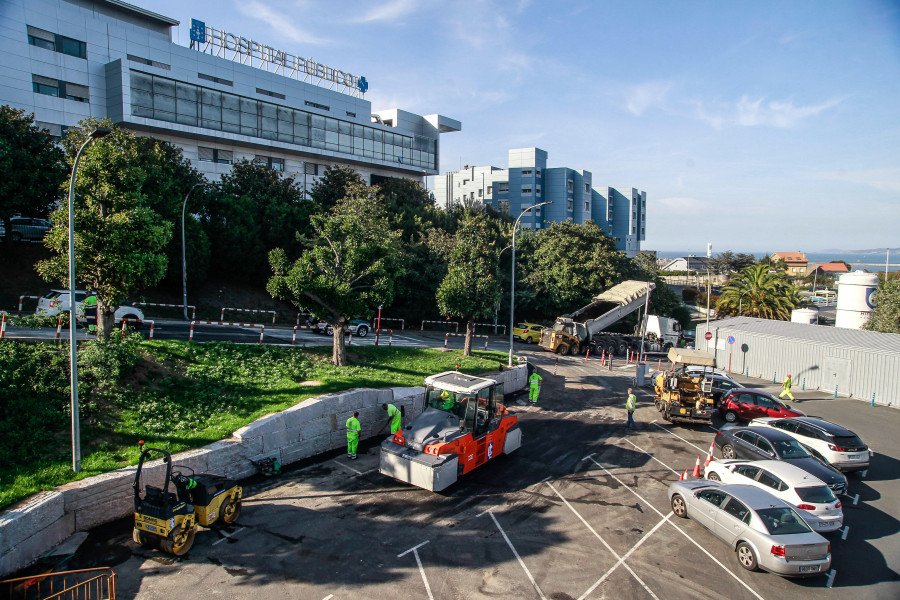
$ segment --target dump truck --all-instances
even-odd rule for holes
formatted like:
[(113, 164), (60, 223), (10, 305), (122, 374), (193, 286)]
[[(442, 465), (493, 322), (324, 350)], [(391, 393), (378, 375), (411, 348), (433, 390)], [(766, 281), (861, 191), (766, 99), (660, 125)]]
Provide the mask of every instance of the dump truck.
[(715, 366), (715, 357), (707, 352), (680, 348), (670, 348), (667, 357), (672, 364), (672, 368), (657, 375), (654, 382), (654, 388), (656, 393), (655, 406), (665, 420), (671, 422), (678, 421), (710, 423), (716, 405), (712, 390), (712, 382), (710, 378), (705, 377), (704, 371), (696, 371), (688, 372), (687, 367), (694, 365), (701, 367), (711, 374)]
[[(624, 334), (605, 331), (610, 327), (644, 306), (650, 291), (655, 290), (655, 284), (641, 281), (625, 281), (594, 297), (590, 303), (573, 313), (558, 317), (553, 327), (543, 329), (540, 345), (546, 350), (560, 354), (584, 354), (592, 345), (597, 352), (604, 350), (611, 355), (623, 355), (630, 350), (640, 350), (642, 338), (639, 331), (634, 334)], [(679, 346), (683, 338), (682, 326), (674, 319), (648, 314), (644, 342), (644, 351), (665, 351), (672, 347)]]
[(502, 454), (508, 454), (521, 447), (522, 435), (515, 415), (511, 414), (503, 403), (503, 384), (491, 379), (450, 371), (426, 377), (422, 411), (412, 421), (382, 442), (379, 472), (399, 480), (432, 491), (441, 491), (455, 483), (458, 478)]

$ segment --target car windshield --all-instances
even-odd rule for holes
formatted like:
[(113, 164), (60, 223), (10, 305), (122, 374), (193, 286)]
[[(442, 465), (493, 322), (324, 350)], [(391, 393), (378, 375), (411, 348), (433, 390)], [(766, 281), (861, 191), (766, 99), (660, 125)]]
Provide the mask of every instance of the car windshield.
[(449, 391), (429, 387), (426, 396), (426, 407), (433, 408), (450, 412), (457, 413), (458, 401), (457, 394)]
[(855, 435), (850, 436), (834, 436), (834, 441), (836, 446), (840, 447), (849, 448), (859, 448), (864, 446), (864, 444), (860, 438)]
[(794, 489), (802, 501), (811, 503), (824, 504), (834, 502), (836, 498), (831, 490), (826, 486), (816, 486), (812, 487), (799, 487)]
[(798, 442), (792, 439), (793, 440), (778, 440), (773, 442), (774, 448), (778, 456), (784, 459), (801, 458), (811, 457), (808, 451)]
[(756, 511), (769, 533), (776, 535), (799, 534), (812, 531), (802, 518), (793, 510), (787, 507), (761, 509)]
[(774, 405), (778, 408), (782, 410), (789, 410), (787, 406), (778, 400), (773, 397), (769, 397), (769, 400), (774, 403)]

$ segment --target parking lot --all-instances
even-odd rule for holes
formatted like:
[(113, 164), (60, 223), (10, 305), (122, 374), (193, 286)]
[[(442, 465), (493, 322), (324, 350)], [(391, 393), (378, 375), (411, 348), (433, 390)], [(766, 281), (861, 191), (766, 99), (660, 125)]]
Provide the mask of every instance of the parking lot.
[[(521, 396), (509, 402), (519, 416), (524, 435), (522, 448), (475, 471), (440, 495), (411, 487), (378, 474), (377, 440), (363, 444), (360, 460), (351, 463), (340, 452), (303, 462), (278, 477), (245, 481), (244, 510), (237, 524), (223, 534), (202, 529), (190, 553), (178, 560), (133, 544), (128, 519), (96, 529), (69, 562), (69, 568), (112, 564), (118, 575), (121, 598), (160, 599), (180, 595), (245, 598), (252, 594), (267, 598), (547, 598), (844, 598), (900, 598), (898, 523), (898, 447), (894, 438), (900, 419), (897, 410), (800, 391), (801, 409), (852, 428), (876, 452), (868, 473), (850, 476), (850, 493), (843, 498), (846, 529), (827, 536), (832, 543), (833, 571), (813, 579), (793, 580), (741, 568), (733, 552), (695, 522), (672, 516), (666, 493), (669, 483), (707, 451), (716, 430), (704, 425), (671, 425), (658, 418), (649, 388), (640, 389), (637, 432), (624, 429), (624, 398), (633, 370), (600, 368), (599, 361), (568, 357), (525, 351), (545, 378), (540, 404), (524, 406)], [(774, 388), (756, 380), (747, 385)]]

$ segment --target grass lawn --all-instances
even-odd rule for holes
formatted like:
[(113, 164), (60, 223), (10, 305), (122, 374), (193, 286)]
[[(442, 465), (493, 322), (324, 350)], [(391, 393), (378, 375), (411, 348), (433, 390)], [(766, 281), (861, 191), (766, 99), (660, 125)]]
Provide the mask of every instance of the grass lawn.
[[(312, 397), (359, 387), (379, 388), (420, 386), (426, 375), (454, 369), (458, 363), (462, 372), (475, 374), (492, 371), (507, 363), (507, 355), (499, 352), (474, 352), (472, 357), (463, 357), (460, 351), (381, 347), (346, 347), (350, 366), (341, 368), (330, 365), (331, 347), (299, 348), (223, 343), (193, 343), (174, 341), (144, 341), (136, 346), (137, 354), (125, 370), (111, 379), (98, 379), (88, 388), (80, 386), (82, 473), (72, 473), (68, 409), (68, 364), (64, 356), (68, 348), (34, 344), (27, 349), (29, 365), (16, 365), (18, 379), (0, 379), (0, 383), (21, 388), (31, 384), (35, 391), (32, 399), (22, 397), (28, 390), (18, 388), (15, 406), (10, 400), (0, 407), (0, 422), (7, 430), (26, 435), (33, 449), (0, 464), (0, 509), (41, 490), (136, 463), (139, 455), (137, 441), (143, 439), (151, 446), (174, 452), (199, 447), (230, 436), (232, 432), (268, 413), (280, 411)], [(94, 360), (93, 372), (109, 371), (106, 361)], [(24, 355), (6, 354), (5, 371)], [(11, 453), (21, 446), (11, 442)]]

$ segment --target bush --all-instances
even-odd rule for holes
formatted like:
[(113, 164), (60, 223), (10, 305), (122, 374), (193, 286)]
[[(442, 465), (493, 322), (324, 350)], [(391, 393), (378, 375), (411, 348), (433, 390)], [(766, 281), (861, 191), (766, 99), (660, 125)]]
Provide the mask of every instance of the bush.
[(79, 352), (79, 373), (83, 382), (91, 387), (98, 388), (106, 388), (115, 386), (120, 378), (130, 373), (141, 358), (140, 350), (141, 336), (136, 334), (126, 335), (116, 329), (106, 340), (100, 339), (84, 344)]
[(682, 289), (682, 299), (685, 304), (695, 305), (698, 297), (700, 293), (698, 289), (694, 287), (686, 287)]

